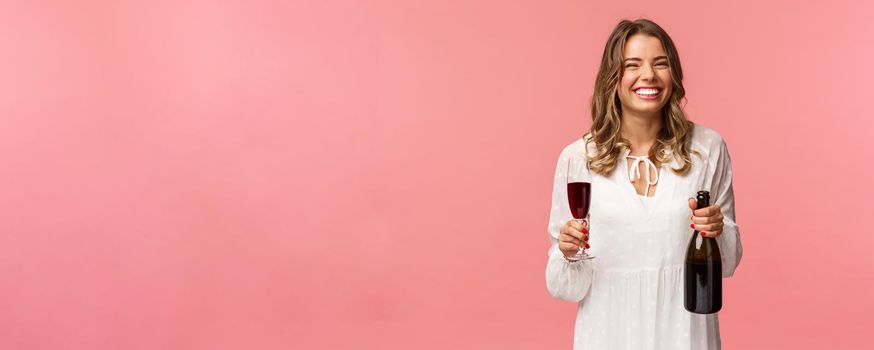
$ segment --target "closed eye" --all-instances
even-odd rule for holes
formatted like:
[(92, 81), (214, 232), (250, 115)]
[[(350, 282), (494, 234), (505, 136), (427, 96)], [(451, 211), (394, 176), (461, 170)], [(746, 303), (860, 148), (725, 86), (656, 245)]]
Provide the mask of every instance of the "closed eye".
[[(654, 65), (657, 66), (667, 67), (669, 65), (666, 63), (658, 63)], [(638, 65), (634, 64), (630, 64), (625, 66), (627, 68), (634, 67), (638, 67)]]

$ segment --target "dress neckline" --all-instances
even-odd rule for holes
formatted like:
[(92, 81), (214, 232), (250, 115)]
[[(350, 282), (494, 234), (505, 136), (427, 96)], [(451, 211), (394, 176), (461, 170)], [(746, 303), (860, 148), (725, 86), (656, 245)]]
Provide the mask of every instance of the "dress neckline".
[[(660, 207), (663, 203), (664, 199), (670, 197), (673, 190), (674, 180), (669, 171), (665, 171), (667, 164), (662, 164), (656, 168), (656, 173), (652, 174), (651, 168), (643, 174), (633, 174), (633, 169), (629, 169), (626, 163), (618, 174), (617, 179), (626, 190), (633, 205), (642, 215), (650, 217), (654, 214), (656, 208)], [(658, 186), (653, 196), (647, 196), (638, 194), (632, 182), (632, 178), (645, 177), (646, 173), (650, 173), (649, 183), (654, 183), (653, 175), (656, 175)], [(631, 152), (627, 147), (623, 153), (623, 159), (627, 159)], [(646, 163), (645, 158), (639, 157), (641, 163)]]
[[(644, 178), (641, 174), (639, 166), (642, 162), (645, 169), (645, 192), (642, 196), (649, 197), (650, 187), (659, 183), (660, 173), (660, 169), (651, 161), (647, 155), (639, 156), (634, 156), (630, 155), (631, 151), (630, 149), (626, 148), (624, 154), (624, 158), (628, 158), (633, 160), (631, 167), (627, 173), (628, 175), (629, 182), (633, 182), (637, 179)], [(635, 194), (640, 196), (635, 189)], [(658, 195), (658, 188), (656, 191), (656, 195)]]

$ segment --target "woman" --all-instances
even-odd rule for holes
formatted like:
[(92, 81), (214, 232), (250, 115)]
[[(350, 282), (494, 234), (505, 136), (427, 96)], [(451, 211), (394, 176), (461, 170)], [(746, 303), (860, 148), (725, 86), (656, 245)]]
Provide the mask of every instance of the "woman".
[[(641, 19), (634, 22), (623, 20), (615, 28), (605, 47), (592, 98), (592, 129), (585, 135), (563, 149), (557, 164), (548, 230), (552, 241), (546, 271), (547, 288), (553, 297), (578, 303), (574, 349), (720, 349), (720, 340), (717, 314), (700, 315), (686, 311), (683, 304), (684, 258), (693, 228), (717, 239), (722, 255), (723, 278), (732, 276), (743, 254), (738, 227), (735, 222), (731, 164), (726, 144), (716, 131), (688, 122), (680, 105), (685, 93), (682, 83), (683, 76), (676, 48), (667, 33), (655, 23)], [(569, 208), (565, 176), (570, 156), (586, 156), (592, 185), (589, 228), (573, 221)], [(698, 190), (710, 190), (712, 206), (696, 210), (695, 195)], [(582, 244), (595, 258), (591, 260), (569, 261)]]

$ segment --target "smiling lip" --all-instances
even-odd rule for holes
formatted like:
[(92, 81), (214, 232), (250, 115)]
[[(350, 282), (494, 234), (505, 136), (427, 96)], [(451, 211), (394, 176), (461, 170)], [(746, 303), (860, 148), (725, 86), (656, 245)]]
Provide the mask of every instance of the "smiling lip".
[[(634, 94), (640, 98), (644, 100), (655, 100), (660, 96), (663, 91), (663, 89), (656, 87), (640, 87), (633, 89)], [(643, 88), (649, 89), (653, 89), (658, 90), (658, 93), (654, 95), (648, 96), (650, 95), (642, 95), (637, 93), (636, 91), (640, 89), (645, 89)]]

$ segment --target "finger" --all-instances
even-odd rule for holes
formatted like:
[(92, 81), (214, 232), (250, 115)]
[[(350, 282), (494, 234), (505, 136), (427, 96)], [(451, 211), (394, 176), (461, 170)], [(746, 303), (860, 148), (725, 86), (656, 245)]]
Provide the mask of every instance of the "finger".
[(568, 224), (569, 230), (573, 230), (587, 234), (588, 232), (588, 225), (583, 225), (579, 223), (574, 220), (572, 220), (568, 222)]
[(697, 209), (697, 201), (693, 198), (689, 198), (688, 201), (689, 206), (692, 211), (693, 209), (693, 211)]
[(574, 251), (579, 250), (579, 245), (565, 242), (566, 243), (560, 243), (559, 245), (559, 249), (564, 252), (565, 251)]
[(710, 224), (719, 223), (723, 222), (724, 217), (720, 214), (719, 214), (715, 216), (703, 217), (696, 216), (690, 217), (692, 223), (697, 224)]
[(568, 225), (578, 231), (583, 231), (581, 230), (585, 227), (582, 224), (573, 219), (568, 221)]
[(697, 216), (706, 217), (715, 215), (715, 213), (719, 212), (719, 206), (715, 205), (713, 205), (700, 209), (695, 210), (694, 209), (693, 216)]
[(583, 240), (577, 238), (570, 235), (563, 235), (559, 237), (559, 242), (562, 243), (572, 243), (578, 245), (583, 244)]
[[(560, 242), (561, 241), (568, 242), (572, 242), (576, 244), (580, 244), (583, 239), (584, 241), (584, 238), (582, 234), (576, 235), (578, 234), (570, 233), (566, 233), (559, 237)], [(564, 237), (564, 239), (561, 238)]]
[(577, 239), (584, 239), (584, 238), (589, 235), (586, 233), (590, 232), (584, 229), (583, 230), (583, 231), (572, 230), (568, 233), (572, 236)]
[(696, 230), (700, 232), (706, 232), (722, 230), (723, 225), (719, 223), (714, 223), (716, 224), (693, 224), (695, 230)]
[(717, 214), (717, 215), (709, 217), (711, 218), (709, 223), (723, 223), (724, 217), (722, 214), (718, 213)]
[(581, 232), (579, 232), (580, 236), (580, 241), (584, 242), (588, 241), (589, 237), (588, 230), (585, 229)]
[(567, 224), (566, 224), (560, 228), (559, 235), (564, 235), (571, 230), (570, 226)]
[(721, 229), (717, 231), (702, 231), (703, 236), (706, 237), (713, 238), (717, 237), (722, 234), (722, 230)]
[(692, 228), (701, 231), (713, 230), (713, 231), (721, 229), (723, 227), (723, 223), (721, 222), (717, 222), (715, 223), (694, 223), (692, 224)]

